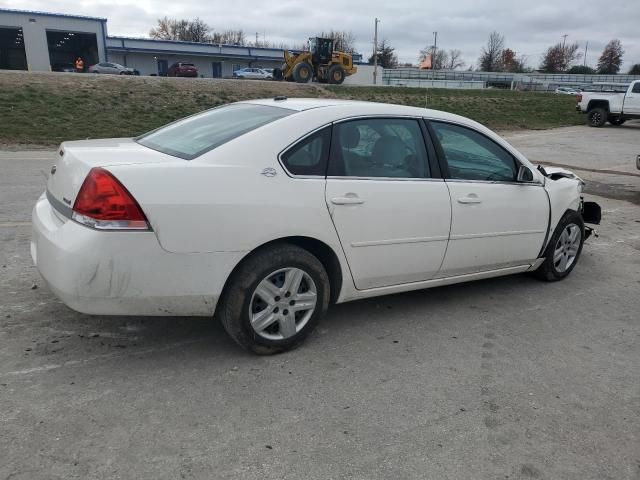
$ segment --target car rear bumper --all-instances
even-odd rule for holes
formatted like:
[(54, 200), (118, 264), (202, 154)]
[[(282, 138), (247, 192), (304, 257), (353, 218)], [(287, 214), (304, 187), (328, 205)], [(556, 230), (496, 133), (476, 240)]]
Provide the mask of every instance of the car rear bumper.
[(69, 307), (82, 313), (103, 315), (208, 316), (213, 314), (218, 297), (230, 272), (242, 257), (242, 253), (175, 254), (163, 250), (159, 244), (154, 232), (109, 232), (93, 230), (63, 217), (54, 210), (44, 194), (37, 202), (32, 214), (32, 226), (31, 255), (36, 266), (53, 293)]

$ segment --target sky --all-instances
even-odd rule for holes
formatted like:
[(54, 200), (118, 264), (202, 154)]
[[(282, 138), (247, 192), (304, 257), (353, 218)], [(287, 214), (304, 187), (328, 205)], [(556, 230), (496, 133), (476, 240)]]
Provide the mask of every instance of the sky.
[(625, 51), (622, 72), (626, 72), (632, 64), (640, 63), (640, 0), (492, 0), (393, 0), (324, 0), (320, 1), (278, 0), (267, 1), (243, 0), (225, 1), (179, 0), (0, 0), (0, 8), (8, 8), (107, 17), (109, 34), (145, 38), (159, 17), (192, 18), (199, 17), (216, 30), (242, 29), (251, 40), (258, 31), (260, 40), (297, 45), (304, 43), (308, 37), (329, 29), (352, 31), (356, 37), (357, 50), (369, 57), (373, 44), (374, 17), (380, 18), (379, 39), (385, 39), (394, 47), (401, 62), (416, 63), (420, 49), (433, 44), (433, 32), (438, 31), (438, 48), (459, 49), (467, 66), (475, 66), (489, 34), (495, 29), (505, 36), (505, 46), (526, 57), (529, 67), (538, 68), (543, 53), (551, 45), (561, 41), (564, 34), (568, 43), (578, 42), (582, 54), (588, 41), (587, 64), (594, 68), (605, 44), (614, 37), (620, 39)]

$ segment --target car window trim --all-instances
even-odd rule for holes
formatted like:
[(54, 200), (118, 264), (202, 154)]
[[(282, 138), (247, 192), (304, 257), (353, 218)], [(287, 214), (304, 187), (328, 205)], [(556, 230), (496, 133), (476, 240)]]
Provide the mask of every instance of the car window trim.
[[(333, 130), (332, 126), (333, 122), (330, 122), (313, 130), (296, 139), (288, 145), (283, 150), (278, 153), (277, 158), (278, 162), (289, 178), (299, 179), (323, 179), (327, 178), (327, 174), (331, 150), (332, 146)], [(289, 171), (282, 157), (284, 155), (304, 141), (315, 134), (326, 128), (329, 128), (329, 146), (327, 156), (327, 161), (326, 161), (324, 174), (320, 175), (301, 175), (295, 174)]]
[(544, 186), (538, 182), (525, 182), (498, 180), (483, 180), (461, 179), (452, 178), (450, 173), (448, 164), (445, 153), (434, 129), (432, 123), (434, 122), (453, 125), (470, 130), (482, 136), (507, 153), (515, 161), (516, 170), (524, 164), (511, 152), (484, 133), (468, 125), (453, 121), (441, 119), (424, 117), (424, 120), (432, 140), (435, 144), (438, 155), (438, 161), (444, 173), (443, 177), (447, 182), (466, 183), (475, 183), (496, 184), (515, 185)]
[[(327, 163), (327, 174), (329, 165), (331, 161), (331, 154), (334, 150), (333, 137), (333, 131), (337, 125), (351, 121), (371, 119), (396, 119), (415, 120), (419, 127), (427, 156), (427, 166), (430, 173), (429, 177), (365, 177), (341, 176), (326, 176), (327, 179), (366, 180), (375, 180), (386, 181), (391, 180), (406, 181), (443, 180), (439, 170), (435, 172), (432, 168), (431, 155), (436, 153), (430, 151), (423, 125), (424, 118), (419, 116), (408, 115), (371, 114), (373, 115), (358, 115), (344, 118), (332, 122), (332, 142), (329, 159)], [(439, 174), (434, 177), (434, 173)]]

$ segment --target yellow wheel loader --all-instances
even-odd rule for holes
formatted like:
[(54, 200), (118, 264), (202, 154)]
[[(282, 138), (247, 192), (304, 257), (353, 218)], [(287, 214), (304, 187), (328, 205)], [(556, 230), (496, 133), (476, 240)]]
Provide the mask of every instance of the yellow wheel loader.
[(334, 51), (334, 43), (333, 39), (315, 37), (309, 39), (309, 50), (298, 54), (294, 54), (285, 50), (284, 55), (284, 63), (281, 69), (274, 69), (274, 80), (280, 80), (293, 81), (299, 83), (307, 83), (315, 79), (321, 83), (342, 84), (346, 76), (353, 75), (358, 69), (353, 63), (352, 55), (344, 52)]

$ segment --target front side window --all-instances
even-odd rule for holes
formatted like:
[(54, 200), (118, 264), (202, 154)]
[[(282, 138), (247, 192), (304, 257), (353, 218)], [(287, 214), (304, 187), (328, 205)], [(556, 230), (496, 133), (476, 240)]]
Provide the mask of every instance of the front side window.
[(334, 127), (333, 142), (328, 176), (404, 178), (426, 178), (430, 176), (424, 139), (419, 123), (414, 119), (392, 118), (371, 118), (349, 121), (338, 124)]
[(248, 104), (231, 104), (200, 113), (175, 122), (138, 137), (136, 141), (146, 147), (177, 157), (190, 160), (227, 142), (267, 124), (294, 113), (294, 111), (286, 108)]
[(331, 128), (327, 127), (315, 133), (304, 139), (284, 153), (281, 157), (282, 162), (288, 171), (294, 175), (325, 176), (330, 144), (331, 134)]
[(466, 127), (445, 123), (431, 122), (443, 152), (448, 165), (450, 178), (455, 179), (487, 181), (505, 181), (512, 182), (516, 180), (517, 172), (516, 161), (510, 153), (482, 134)]

